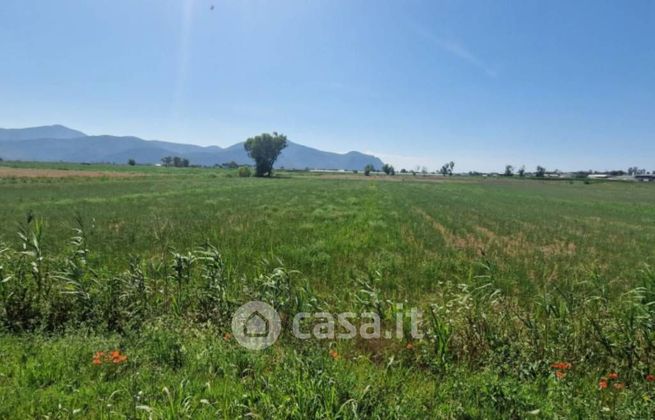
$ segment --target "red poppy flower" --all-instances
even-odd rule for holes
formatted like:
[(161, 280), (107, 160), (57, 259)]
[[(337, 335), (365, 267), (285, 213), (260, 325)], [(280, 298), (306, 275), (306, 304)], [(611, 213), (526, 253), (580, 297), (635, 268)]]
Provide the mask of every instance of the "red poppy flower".
[(102, 359), (104, 355), (104, 352), (97, 352), (93, 355), (92, 362), (95, 366), (103, 364), (102, 363)]
[(571, 368), (571, 364), (567, 362), (556, 362), (551, 365), (552, 368), (555, 369), (562, 370), (566, 370)]

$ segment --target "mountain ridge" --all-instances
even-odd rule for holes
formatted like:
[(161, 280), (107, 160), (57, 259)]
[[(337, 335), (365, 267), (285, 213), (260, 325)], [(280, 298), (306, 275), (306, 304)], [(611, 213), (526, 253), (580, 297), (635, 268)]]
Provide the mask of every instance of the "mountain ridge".
[[(129, 158), (141, 164), (158, 164), (164, 156), (177, 156), (188, 159), (192, 165), (211, 166), (232, 162), (243, 165), (250, 165), (254, 163), (243, 148), (243, 141), (224, 148), (217, 146), (204, 146), (155, 140), (146, 140), (131, 136), (91, 135), (60, 125), (45, 126), (16, 129), (8, 129), (0, 128), (0, 157), (7, 160), (83, 162), (88, 163), (126, 163)], [(355, 170), (362, 169), (369, 163), (378, 169), (384, 164), (379, 158), (356, 151), (351, 151), (343, 154), (324, 151), (289, 141), (276, 163), (275, 168), (300, 169), (332, 169)]]
[(0, 141), (11, 140), (28, 140), (44, 138), (64, 139), (69, 138), (85, 137), (87, 135), (80, 131), (69, 128), (58, 124), (53, 125), (22, 128), (0, 128)]

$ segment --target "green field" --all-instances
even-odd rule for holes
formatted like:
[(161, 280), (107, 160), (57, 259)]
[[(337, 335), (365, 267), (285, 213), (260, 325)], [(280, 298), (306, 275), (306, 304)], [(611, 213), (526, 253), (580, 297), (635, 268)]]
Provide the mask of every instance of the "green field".
[[(228, 170), (60, 165), (42, 165), (38, 168), (135, 173), (129, 177), (26, 178), (20, 175), (0, 179), (0, 418), (151, 417), (373, 418), (606, 417), (651, 417), (655, 410), (655, 383), (645, 379), (655, 371), (655, 232), (655, 185), (645, 183), (556, 181), (510, 178), (339, 176), (280, 171), (274, 179), (240, 178)], [(276, 344), (260, 353), (243, 349), (230, 336), (230, 314), (243, 303), (255, 299), (270, 302), (287, 321), (296, 311), (375, 311), (390, 325), (398, 303), (424, 309), (425, 339), (299, 340), (284, 332)], [(127, 362), (109, 366), (92, 364), (94, 353), (118, 349), (129, 358)], [(599, 382), (611, 372), (619, 374), (600, 390)], [(570, 368), (552, 368), (556, 362), (571, 363)]]

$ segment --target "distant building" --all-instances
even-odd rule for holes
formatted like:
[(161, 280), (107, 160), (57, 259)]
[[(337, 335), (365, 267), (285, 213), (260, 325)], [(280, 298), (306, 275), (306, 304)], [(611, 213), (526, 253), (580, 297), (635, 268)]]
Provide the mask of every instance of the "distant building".
[(655, 174), (638, 174), (640, 175), (635, 175), (635, 179), (642, 182), (655, 182)]

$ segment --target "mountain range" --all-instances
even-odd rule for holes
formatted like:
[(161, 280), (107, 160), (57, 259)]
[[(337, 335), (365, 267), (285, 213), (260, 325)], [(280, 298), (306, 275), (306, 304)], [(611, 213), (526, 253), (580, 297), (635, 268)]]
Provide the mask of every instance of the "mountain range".
[[(250, 165), (254, 163), (244, 149), (243, 142), (224, 148), (216, 146), (202, 146), (153, 140), (146, 140), (136, 137), (122, 137), (107, 135), (87, 135), (83, 132), (58, 125), (16, 129), (0, 129), (0, 158), (5, 160), (82, 162), (87, 163), (125, 163), (132, 158), (139, 164), (158, 164), (164, 156), (177, 156), (188, 159), (192, 165), (213, 166), (233, 161), (239, 164)], [(323, 151), (289, 141), (276, 162), (275, 168), (300, 169), (331, 169), (360, 170), (369, 164), (379, 169), (384, 163), (377, 157), (354, 151), (342, 154)]]

